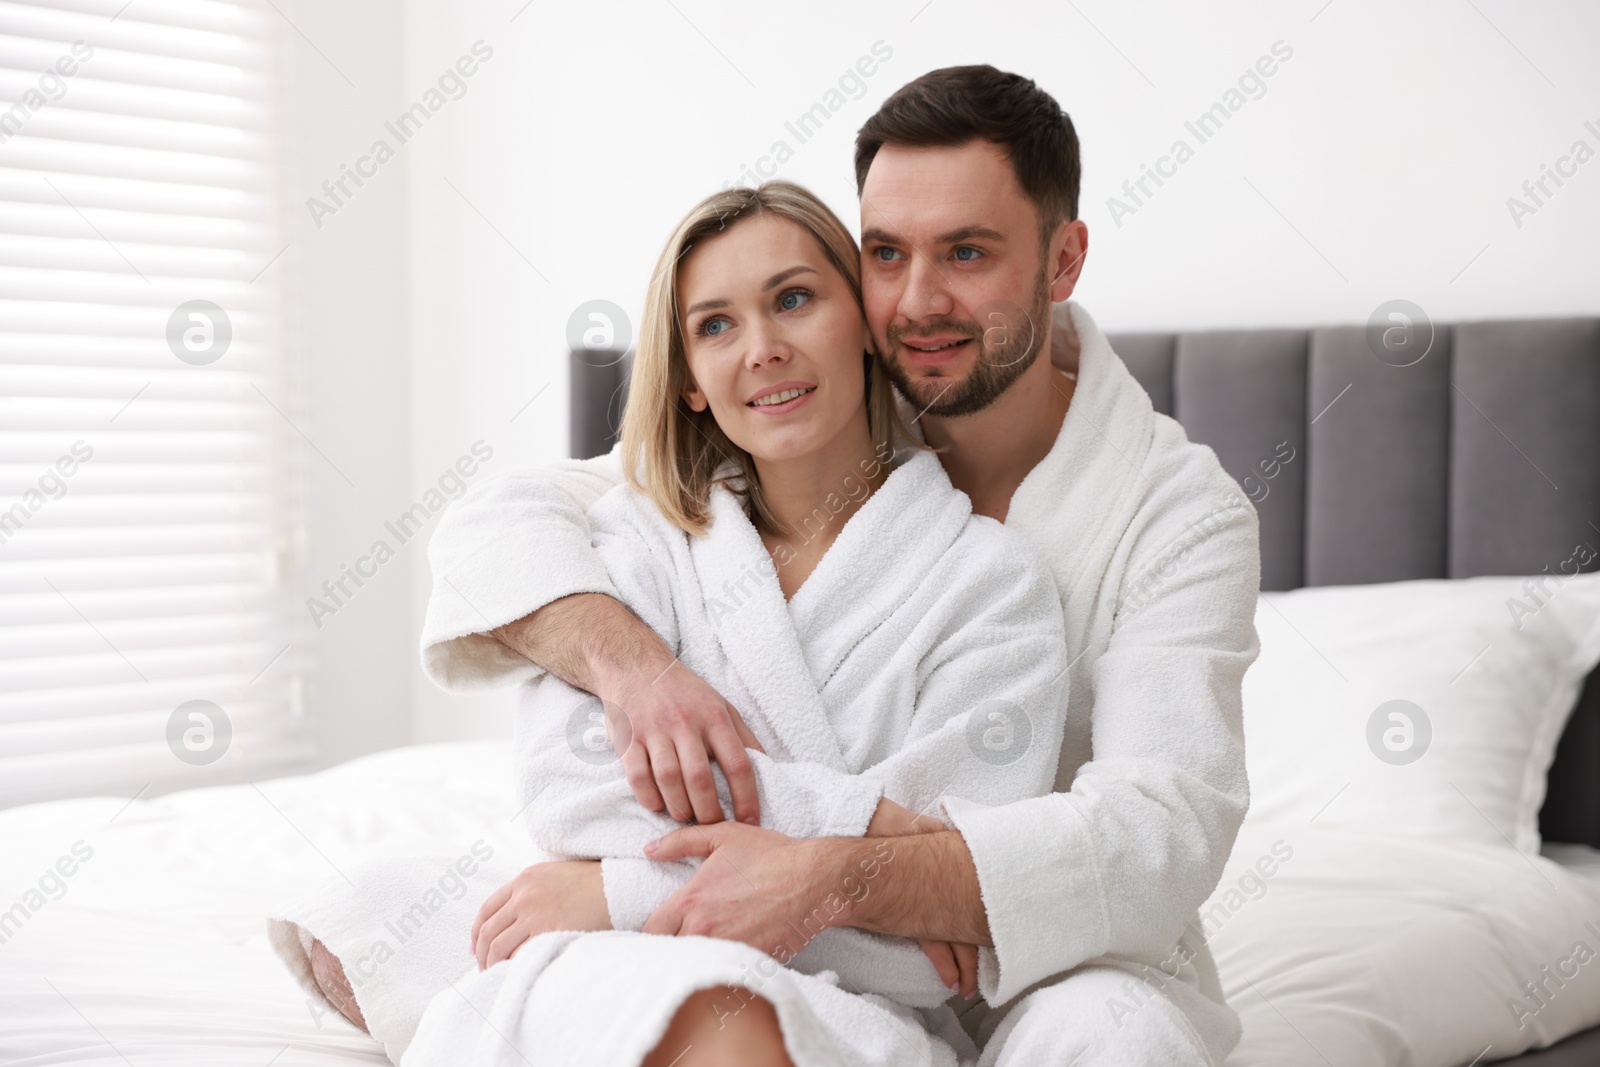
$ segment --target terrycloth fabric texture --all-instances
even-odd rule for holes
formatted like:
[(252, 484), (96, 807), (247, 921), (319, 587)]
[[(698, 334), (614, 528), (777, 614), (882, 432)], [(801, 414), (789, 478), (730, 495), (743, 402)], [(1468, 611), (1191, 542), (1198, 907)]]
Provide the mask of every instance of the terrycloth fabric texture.
[(310, 954), (314, 937), (340, 960), (369, 1031), (394, 1062), (399, 1062), (430, 999), (475, 964), (469, 946), (471, 924), (484, 898), (515, 875), (520, 864), (479, 844), (477, 854), (376, 857), (348, 867), (349, 880), (332, 879), (317, 891), (276, 911), (267, 922), (270, 943), (319, 1012), (336, 1019), (339, 1010), (324, 996), (312, 977)]
[[(1077, 359), (1056, 355), (1057, 367), (1077, 374), (1076, 390), (1057, 442), (1015, 493), (1005, 522), (1045, 554), (1061, 597), (1071, 658), (1069, 710), (1053, 794), (994, 807), (951, 805), (948, 810), (973, 854), (995, 945), (979, 955), (986, 982), (1002, 1003), (1031, 984), (1111, 953), (1159, 967), (1186, 929), (1199, 941), (1198, 908), (1215, 886), (1248, 804), (1242, 733), (1241, 679), (1259, 651), (1253, 620), (1260, 572), (1258, 520), (1254, 508), (1208, 447), (1190, 442), (1177, 422), (1157, 413), (1083, 306), (1071, 302), (1054, 309), (1055, 344), (1076, 333)], [(536, 677), (539, 672), (499, 647), (487, 631), (577, 591), (617, 594), (591, 542), (585, 510), (621, 477), (616, 453), (480, 482), (442, 516), (429, 549), (435, 581), (423, 630), (424, 670), (446, 687), (473, 688)], [(1216, 1063), (1238, 1042), (1238, 1018), (1226, 1004), (1204, 944), (1184, 976), (1211, 1007), (1186, 1012)], [(962, 1016), (974, 1033), (985, 1021), (982, 1006)]]
[[(659, 634), (682, 662), (738, 707), (765, 752), (752, 751), (765, 826), (792, 837), (861, 836), (884, 795), (914, 811), (938, 814), (940, 801), (994, 806), (1048, 792), (1054, 779), (1065, 710), (1066, 649), (1055, 587), (1033, 548), (992, 520), (972, 515), (968, 498), (953, 488), (934, 453), (913, 450), (845, 524), (821, 561), (789, 602), (784, 600), (774, 563), (736, 495), (720, 487), (712, 492), (710, 531), (692, 538), (670, 524), (641, 492), (619, 485), (588, 510), (593, 541), (622, 600)], [(533, 844), (563, 858), (600, 858), (613, 928), (637, 930), (670, 893), (689, 879), (700, 860), (661, 864), (644, 858), (644, 844), (682, 825), (639, 804), (605, 735), (600, 700), (548, 675), (521, 690), (515, 762)], [(845, 928), (821, 929), (821, 920), (786, 948), (802, 972), (836, 971), (851, 989), (882, 994), (913, 1007), (936, 1007), (951, 996), (916, 941)], [(865, 879), (830, 896), (830, 911), (871, 886)], [(731, 815), (731, 799), (719, 769), (715, 771), (725, 812)]]
[[(790, 1058), (800, 1067), (969, 1067), (976, 1052), (947, 1007), (923, 1013), (877, 995), (848, 992), (834, 974), (805, 975), (781, 966), (764, 953), (741, 943), (695, 936), (667, 937), (629, 932), (551, 932), (528, 941), (514, 957), (436, 994), (401, 1067), (437, 1067), (470, 1064), (474, 1067), (526, 1067), (530, 1064), (559, 1064), (563, 1067), (622, 1067), (638, 1063), (660, 1042), (675, 1012), (689, 993), (724, 985), (750, 989), (774, 1006)], [(728, 1001), (724, 1013), (737, 1012), (739, 1001)]]

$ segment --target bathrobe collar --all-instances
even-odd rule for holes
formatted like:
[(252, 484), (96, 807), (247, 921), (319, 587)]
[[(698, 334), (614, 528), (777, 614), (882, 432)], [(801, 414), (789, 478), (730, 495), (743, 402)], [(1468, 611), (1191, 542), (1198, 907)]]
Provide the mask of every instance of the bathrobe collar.
[(1062, 515), (1072, 515), (1080, 530), (1056, 544), (1054, 571), (1072, 616), (1072, 599), (1066, 591), (1099, 586), (1108, 571), (1109, 561), (1133, 517), (1142, 493), (1149, 487), (1142, 471), (1153, 440), (1156, 416), (1148, 394), (1129, 371), (1085, 308), (1074, 300), (1053, 310), (1053, 331), (1074, 328), (1079, 344), (1076, 389), (1053, 449), (1025, 477), (1014, 494), (1007, 515), (1007, 525), (1038, 530), (1058, 525)]
[[(791, 759), (811, 761), (850, 773), (819, 690), (864, 633), (883, 624), (915, 589), (922, 572), (915, 560), (935, 557), (949, 548), (970, 516), (970, 501), (954, 491), (933, 452), (903, 451), (881, 487), (852, 515), (792, 601), (785, 601), (774, 562), (737, 496), (719, 484), (708, 501), (713, 522), (705, 535), (689, 538), (690, 554), (719, 643), (751, 693), (770, 731), (782, 741)], [(756, 709), (739, 708), (742, 715), (756, 713)]]

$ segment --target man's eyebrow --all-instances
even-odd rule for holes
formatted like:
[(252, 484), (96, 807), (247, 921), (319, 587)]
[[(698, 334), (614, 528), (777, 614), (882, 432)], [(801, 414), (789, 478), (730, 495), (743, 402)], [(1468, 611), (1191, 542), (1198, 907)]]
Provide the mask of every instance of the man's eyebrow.
[[(766, 280), (761, 287), (763, 292), (769, 291), (790, 278), (803, 273), (818, 273), (815, 268), (803, 263), (783, 270)], [(687, 309), (682, 315), (687, 318), (702, 310), (713, 310), (730, 306), (730, 302), (725, 299), (718, 298), (698, 302)]]
[[(952, 244), (971, 239), (981, 239), (1002, 243), (1005, 239), (1003, 234), (992, 228), (974, 223), (940, 235), (934, 241), (938, 244)], [(898, 236), (880, 228), (873, 227), (862, 233), (862, 244), (876, 243), (891, 245), (898, 245), (904, 243)]]
[(976, 238), (1002, 243), (1005, 239), (1003, 234), (989, 227), (974, 224), (958, 228), (941, 235), (935, 241), (940, 244), (951, 244)]

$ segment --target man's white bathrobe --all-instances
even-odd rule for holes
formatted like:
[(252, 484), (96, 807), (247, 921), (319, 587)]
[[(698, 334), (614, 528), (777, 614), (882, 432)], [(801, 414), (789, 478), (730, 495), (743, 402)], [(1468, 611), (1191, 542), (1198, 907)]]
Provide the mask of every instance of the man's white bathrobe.
[[(1104, 1063), (1221, 1063), (1238, 1039), (1238, 1017), (1225, 1003), (1198, 923), (1197, 906), (1213, 891), (1248, 804), (1241, 720), (1241, 678), (1259, 651), (1253, 620), (1259, 577), (1258, 521), (1254, 509), (1208, 448), (1190, 442), (1177, 422), (1157, 413), (1085, 309), (1071, 302), (1055, 309), (1057, 352), (1073, 332), (1078, 340), (1077, 388), (1057, 442), (1013, 495), (1006, 522), (1045, 555), (1059, 591), (1071, 655), (1069, 709), (1053, 794), (997, 805), (950, 800), (945, 809), (972, 853), (994, 943), (980, 952), (980, 988), (987, 1003), (962, 1018), (984, 1047), (982, 1065), (1079, 1059), (1080, 1067)], [(423, 639), (424, 670), (446, 688), (467, 689), (538, 677), (538, 670), (487, 634), (562, 596), (583, 592), (618, 593), (591, 541), (585, 512), (621, 479), (615, 455), (559, 464), (479, 483), (441, 519), (430, 549), (436, 572)]]

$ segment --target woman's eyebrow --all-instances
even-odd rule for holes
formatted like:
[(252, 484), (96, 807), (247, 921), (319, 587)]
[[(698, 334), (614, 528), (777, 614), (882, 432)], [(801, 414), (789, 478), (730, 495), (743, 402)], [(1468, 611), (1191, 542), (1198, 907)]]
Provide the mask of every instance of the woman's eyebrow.
[(817, 273), (813, 267), (803, 264), (788, 268), (774, 275), (765, 282), (762, 287), (763, 292), (767, 291), (796, 275), (806, 272)]
[(688, 318), (697, 312), (703, 310), (709, 310), (721, 308), (729, 306), (729, 301), (721, 298), (701, 301), (689, 307), (683, 314), (684, 318)]
[[(804, 273), (818, 273), (816, 269), (808, 265), (801, 264), (783, 270), (769, 278), (762, 286), (762, 291), (766, 292), (792, 277)], [(699, 311), (716, 309), (731, 306), (727, 299), (717, 298), (698, 302), (688, 308), (683, 314), (686, 319)]]

